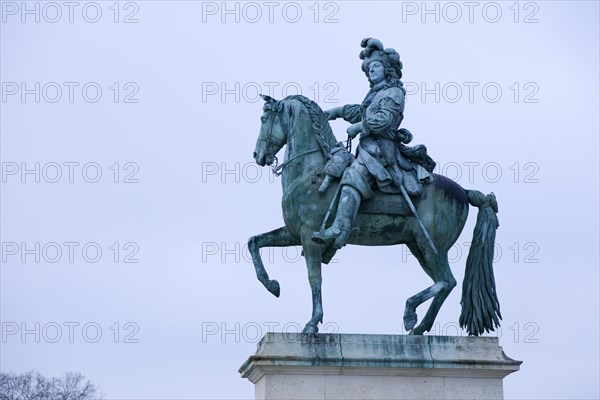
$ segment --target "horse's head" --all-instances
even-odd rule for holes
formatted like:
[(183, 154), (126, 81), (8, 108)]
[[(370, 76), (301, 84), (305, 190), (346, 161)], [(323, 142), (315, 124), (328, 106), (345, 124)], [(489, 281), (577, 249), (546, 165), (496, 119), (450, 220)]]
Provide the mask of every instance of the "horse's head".
[(261, 166), (272, 164), (277, 153), (287, 143), (287, 131), (282, 124), (282, 120), (284, 117), (282, 112), (284, 107), (283, 103), (265, 95), (260, 95), (265, 101), (263, 108), (263, 113), (261, 117), (261, 128), (253, 156), (256, 162)]

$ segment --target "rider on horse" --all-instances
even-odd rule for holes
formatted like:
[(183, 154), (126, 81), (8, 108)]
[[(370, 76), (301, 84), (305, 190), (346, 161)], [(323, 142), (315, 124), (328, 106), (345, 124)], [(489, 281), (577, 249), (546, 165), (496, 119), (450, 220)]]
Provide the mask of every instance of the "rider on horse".
[(347, 105), (326, 111), (327, 118), (332, 120), (340, 117), (353, 124), (347, 129), (348, 137), (353, 138), (360, 134), (359, 144), (356, 158), (344, 172), (340, 182), (341, 192), (336, 215), (332, 225), (322, 232), (315, 232), (312, 237), (313, 241), (320, 243), (332, 243), (337, 248), (342, 248), (350, 237), (353, 222), (357, 214), (361, 201), (372, 198), (376, 189), (386, 193), (400, 193), (403, 187), (410, 196), (419, 195), (423, 190), (423, 184), (432, 180), (431, 172), (435, 164), (427, 154), (424, 146), (408, 147), (401, 143), (409, 143), (413, 136), (405, 129), (398, 129), (403, 117), (406, 91), (400, 79), (402, 75), (402, 64), (398, 53), (392, 48), (385, 49), (379, 40), (371, 38), (362, 39), (361, 45), (363, 49), (358, 57), (363, 60), (362, 67), (370, 82), (371, 88), (362, 103), (357, 105)]
[[(458, 238), (466, 223), (470, 204), (479, 209), (465, 270), (460, 323), (470, 335), (480, 335), (499, 326), (501, 317), (493, 273), (494, 244), (498, 220), (498, 206), (494, 195), (466, 189), (444, 176), (429, 174), (431, 183), (425, 186), (427, 176), (435, 166), (424, 146), (407, 147), (411, 134), (404, 129), (398, 129), (403, 117), (405, 94), (400, 81), (402, 64), (395, 50), (385, 48), (375, 38), (362, 41), (363, 70), (368, 74), (372, 87), (362, 104), (345, 106), (325, 112), (313, 101), (303, 96), (290, 96), (278, 101), (265, 95), (260, 131), (253, 155), (259, 166), (269, 165), (282, 175), (282, 208), (285, 226), (251, 237), (248, 246), (258, 279), (271, 294), (280, 297), (280, 286), (277, 280), (270, 279), (261, 258), (260, 249), (266, 247), (284, 247), (301, 245), (307, 268), (312, 297), (312, 314), (302, 333), (318, 333), (318, 323), (323, 323), (322, 282), (322, 263), (327, 264), (337, 249), (347, 243), (368, 246), (406, 245), (433, 281), (432, 285), (407, 299), (403, 317), (405, 329), (416, 335), (430, 331), (441, 306), (457, 283), (450, 268), (447, 254)], [(350, 137), (361, 136), (356, 159), (339, 144), (326, 120), (341, 117), (353, 124), (348, 130)], [(416, 311), (417, 307), (433, 297), (426, 313), (420, 323)], [(276, 153), (287, 145), (285, 163), (277, 165)], [(337, 213), (331, 227), (324, 229), (337, 201)], [(364, 206), (361, 216), (356, 217), (361, 201), (376, 196)], [(328, 186), (327, 182), (342, 177), (339, 185)], [(380, 194), (399, 191), (400, 195)], [(353, 223), (358, 230), (351, 235)]]

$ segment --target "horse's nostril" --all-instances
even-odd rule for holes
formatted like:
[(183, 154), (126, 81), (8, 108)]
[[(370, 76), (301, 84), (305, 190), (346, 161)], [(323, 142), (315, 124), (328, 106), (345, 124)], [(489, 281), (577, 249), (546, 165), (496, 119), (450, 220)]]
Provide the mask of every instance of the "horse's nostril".
[(253, 152), (253, 158), (256, 158), (257, 157), (257, 153), (255, 152)]

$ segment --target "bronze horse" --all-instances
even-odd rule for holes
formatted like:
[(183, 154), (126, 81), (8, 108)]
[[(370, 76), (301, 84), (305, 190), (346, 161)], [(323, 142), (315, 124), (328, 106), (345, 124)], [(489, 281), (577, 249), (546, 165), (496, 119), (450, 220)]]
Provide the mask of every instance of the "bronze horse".
[[(466, 222), (469, 204), (480, 208), (467, 262), (463, 288), (460, 323), (470, 335), (479, 335), (498, 326), (501, 318), (492, 268), (495, 234), (498, 225), (496, 200), (493, 193), (487, 196), (478, 191), (464, 189), (448, 178), (435, 174), (433, 183), (426, 185), (424, 194), (413, 200), (417, 212), (435, 247), (431, 246), (414, 214), (397, 215), (375, 214), (359, 212), (348, 244), (371, 246), (406, 244), (427, 274), (434, 281), (433, 285), (407, 299), (403, 318), (405, 329), (412, 334), (421, 334), (430, 330), (442, 304), (456, 284), (448, 263), (448, 251), (458, 238)], [(301, 245), (307, 266), (312, 295), (312, 317), (305, 326), (303, 333), (316, 333), (323, 316), (321, 293), (321, 264), (331, 259), (331, 250), (311, 240), (313, 233), (318, 231), (337, 192), (337, 183), (332, 184), (325, 193), (319, 193), (318, 189), (323, 179), (323, 170), (327, 157), (327, 150), (336, 144), (336, 139), (323, 112), (317, 104), (305, 97), (296, 95), (277, 101), (265, 95), (262, 123), (253, 158), (260, 166), (272, 165), (279, 150), (286, 144), (285, 160), (281, 166), (283, 193), (282, 204), (285, 226), (250, 238), (248, 245), (259, 281), (277, 298), (280, 293), (279, 282), (270, 279), (264, 268), (259, 249), (265, 247), (281, 247)], [(433, 297), (433, 301), (419, 324), (416, 312), (418, 306)]]

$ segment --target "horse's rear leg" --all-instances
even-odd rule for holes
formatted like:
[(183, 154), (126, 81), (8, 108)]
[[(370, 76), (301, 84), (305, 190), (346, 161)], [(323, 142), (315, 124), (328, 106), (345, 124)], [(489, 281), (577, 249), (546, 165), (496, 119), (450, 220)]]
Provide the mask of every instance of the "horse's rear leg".
[(436, 267), (436, 285), (440, 284), (441, 288), (435, 295), (431, 304), (420, 324), (413, 329), (412, 328), (411, 334), (420, 335), (431, 329), (441, 307), (448, 296), (456, 285), (456, 281), (452, 274), (448, 263), (447, 254), (440, 254)]
[[(433, 285), (412, 297), (407, 300), (404, 315), (404, 321), (405, 329), (411, 331), (411, 334), (415, 334), (419, 335), (431, 329), (441, 306), (449, 294), (456, 285), (456, 281), (451, 272), (448, 262), (447, 251), (441, 251), (437, 254), (426, 250), (422, 252), (417, 245), (409, 245), (410, 250), (417, 259), (426, 273), (435, 281)], [(416, 308), (421, 304), (432, 297), (434, 298), (425, 316), (419, 325), (415, 327), (417, 320)]]
[(281, 227), (270, 232), (257, 235), (250, 238), (248, 242), (248, 248), (254, 264), (258, 280), (265, 286), (267, 290), (277, 297), (280, 295), (280, 286), (277, 280), (270, 280), (268, 274), (265, 269), (262, 260), (259, 250), (264, 247), (283, 247), (300, 245), (300, 240), (292, 236), (288, 231), (286, 227)]

